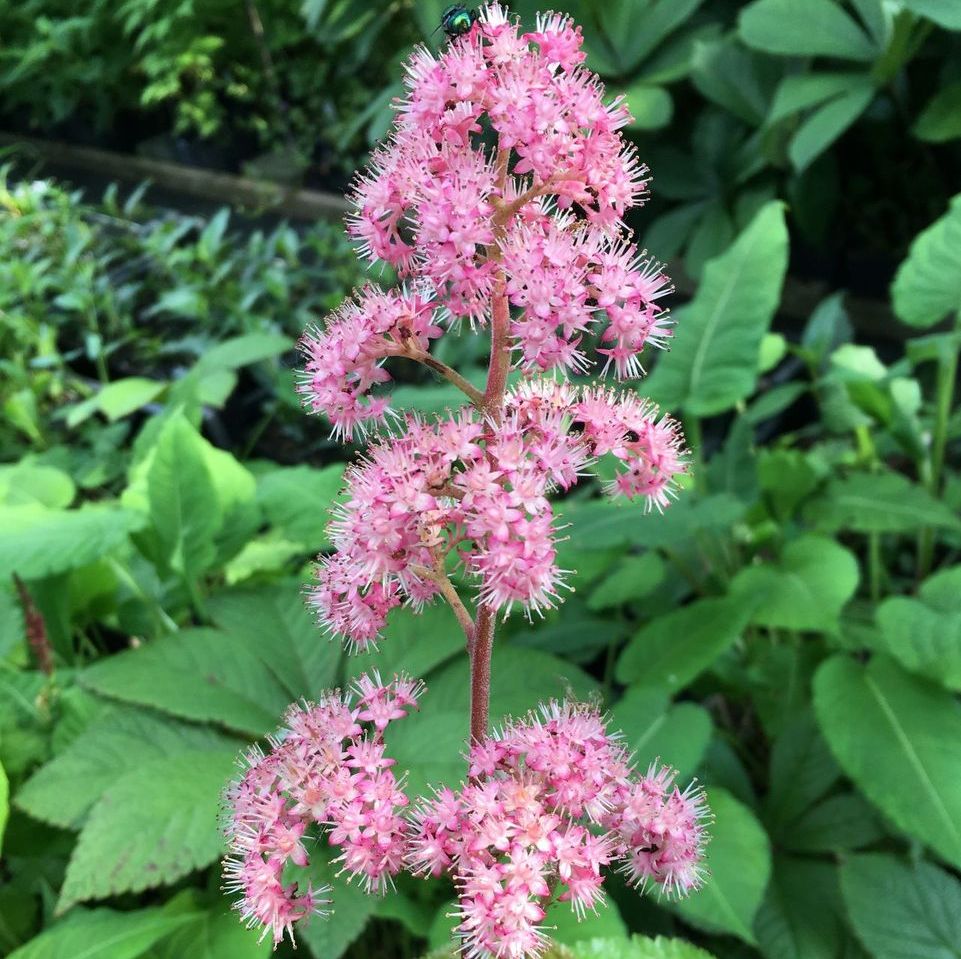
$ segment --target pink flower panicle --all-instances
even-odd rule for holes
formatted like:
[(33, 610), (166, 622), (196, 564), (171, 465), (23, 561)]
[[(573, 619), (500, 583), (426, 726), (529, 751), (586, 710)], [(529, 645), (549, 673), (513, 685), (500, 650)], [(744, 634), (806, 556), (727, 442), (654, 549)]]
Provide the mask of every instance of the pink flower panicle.
[(408, 863), (413, 872), (424, 876), (452, 875), (459, 889), (458, 931), (466, 959), (521, 959), (541, 954), (546, 942), (543, 922), (551, 897), (570, 904), (579, 918), (603, 901), (602, 868), (617, 862), (633, 884), (643, 888), (653, 885), (666, 895), (683, 895), (700, 885), (707, 810), (701, 790), (693, 785), (683, 792), (673, 785), (675, 772), (653, 764), (644, 777), (636, 778), (620, 737), (610, 734), (594, 706), (552, 703), (470, 749), (470, 780), (456, 792), (445, 787), (417, 806), (408, 843)]
[(369, 891), (382, 891), (401, 868), (408, 827), (402, 814), (409, 801), (390, 769), (394, 762), (384, 755), (383, 730), (416, 706), (423, 685), (400, 676), (385, 684), (377, 674), (361, 676), (349, 692), (326, 692), (317, 703), (306, 702), (290, 706), (285, 717), (285, 727), (269, 738), (270, 752), (254, 747), (242, 758), (243, 775), (226, 789), (224, 800), (224, 830), (230, 852), (224, 866), (225, 889), (241, 895), (235, 906), (248, 926), (263, 926), (263, 937), (269, 933), (276, 946), (287, 934), (293, 942), (293, 925), (315, 913), (326, 914), (328, 888), (283, 881), (286, 866), (307, 867), (306, 833), (312, 825), (326, 829), (330, 843), (341, 851), (337, 861), (349, 877), (358, 877)]
[[(407, 63), (406, 87), (387, 143), (375, 153), (369, 170), (355, 181), (348, 229), (369, 259), (390, 264), (417, 293), (382, 293), (369, 288), (334, 314), (323, 331), (311, 331), (302, 343), (308, 364), (301, 388), (310, 409), (326, 414), (338, 433), (349, 434), (385, 417), (389, 399), (368, 394), (390, 378), (381, 365), (388, 356), (409, 355), (412, 343), (423, 353), (449, 322), (466, 317), (473, 324), (488, 324), (492, 296), (500, 281), (515, 312), (510, 331), (515, 362), (529, 370), (587, 371), (595, 354), (621, 379), (641, 374), (639, 356), (646, 345), (664, 346), (673, 329), (660, 300), (673, 289), (659, 262), (631, 242), (622, 216), (645, 200), (649, 175), (621, 131), (631, 118), (622, 97), (608, 103), (602, 82), (583, 66), (581, 30), (562, 14), (541, 15), (533, 32), (525, 33), (497, 2), (483, 8), (475, 28), (437, 55), (420, 46)], [(497, 136), (497, 150), (487, 146), (486, 130)]]
[(565, 575), (556, 562), (556, 532), (549, 492), (572, 487), (601, 456), (610, 455), (623, 466), (608, 488), (611, 494), (643, 498), (649, 507), (664, 508), (673, 494), (675, 477), (686, 467), (679, 426), (645, 401), (601, 387), (583, 389), (546, 379), (526, 382), (506, 396), (503, 419), (491, 435), (484, 415), (466, 408), (451, 418), (428, 424), (410, 417), (402, 433), (371, 446), (362, 462), (347, 471), (347, 495), (329, 529), (336, 553), (321, 558), (310, 600), (326, 630), (361, 650), (376, 642), (390, 610), (405, 602), (418, 608), (437, 594), (436, 575), (448, 555), (477, 586), (480, 601), (505, 615), (515, 603), (530, 614), (555, 605)]

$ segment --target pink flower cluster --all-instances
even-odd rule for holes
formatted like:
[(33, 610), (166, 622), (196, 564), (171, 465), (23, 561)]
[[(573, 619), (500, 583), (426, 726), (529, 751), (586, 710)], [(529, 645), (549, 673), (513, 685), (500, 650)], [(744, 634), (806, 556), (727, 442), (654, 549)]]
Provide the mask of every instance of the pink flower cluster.
[(349, 875), (360, 877), (369, 891), (381, 891), (401, 868), (408, 826), (402, 814), (408, 800), (390, 769), (394, 761), (384, 756), (383, 729), (415, 706), (423, 686), (400, 676), (385, 684), (376, 676), (363, 675), (346, 695), (334, 690), (316, 702), (291, 705), (285, 717), (286, 726), (270, 739), (271, 749), (267, 755), (254, 746), (244, 758), (245, 774), (225, 791), (225, 833), (230, 853), (224, 868), (227, 890), (241, 894), (236, 906), (249, 927), (260, 926), (279, 944), (286, 932), (293, 940), (292, 925), (316, 912), (323, 914), (329, 887), (315, 888), (308, 882), (303, 892), (296, 882), (284, 884), (283, 873), (287, 863), (306, 868), (310, 863), (304, 842), (307, 829), (314, 824), (326, 827), (330, 843), (341, 850), (338, 861)]
[[(408, 65), (407, 88), (389, 142), (374, 155), (371, 170), (357, 182), (349, 230), (370, 258), (391, 264), (418, 292), (390, 294), (368, 292), (336, 314), (326, 330), (309, 332), (302, 344), (308, 365), (301, 389), (310, 408), (328, 415), (337, 430), (346, 433), (385, 414), (388, 400), (366, 396), (370, 388), (390, 378), (379, 367), (387, 357), (404, 354), (409, 337), (424, 351), (446, 321), (465, 317), (487, 325), (494, 293), (506, 295), (517, 314), (510, 324), (511, 347), (519, 364), (534, 370), (586, 370), (591, 364), (590, 351), (595, 349), (622, 379), (640, 374), (639, 355), (648, 342), (661, 347), (672, 334), (667, 312), (658, 303), (672, 288), (659, 263), (629, 242), (621, 217), (646, 196), (646, 170), (620, 132), (631, 117), (620, 97), (606, 104), (603, 86), (582, 64), (580, 30), (558, 14), (540, 17), (537, 31), (524, 34), (496, 2), (482, 9), (478, 25), (438, 56), (419, 48)], [(485, 130), (497, 135), (496, 151), (485, 145)]]
[(579, 917), (603, 901), (603, 868), (616, 863), (634, 886), (654, 886), (670, 895), (683, 895), (700, 884), (707, 812), (702, 792), (693, 785), (683, 792), (673, 785), (673, 770), (652, 766), (646, 776), (636, 777), (620, 737), (609, 733), (595, 706), (553, 703), (471, 748), (468, 782), (456, 791), (443, 787), (405, 816), (408, 800), (384, 753), (383, 731), (415, 706), (423, 686), (400, 677), (389, 683), (364, 675), (346, 695), (330, 691), (318, 702), (291, 706), (284, 729), (270, 739), (271, 752), (249, 751), (243, 776), (226, 791), (225, 830), (231, 854), (224, 867), (228, 890), (241, 893), (237, 906), (249, 926), (261, 925), (277, 945), (296, 923), (324, 910), (328, 889), (283, 882), (285, 865), (309, 866), (305, 843), (310, 825), (323, 827), (345, 873), (362, 881), (368, 892), (382, 892), (403, 867), (420, 876), (450, 875), (459, 887), (459, 932), (467, 959), (523, 959), (539, 955), (545, 945), (544, 912), (552, 899), (569, 903)]
[(609, 490), (662, 507), (669, 501), (675, 476), (683, 467), (682, 441), (676, 423), (636, 397), (601, 388), (580, 389), (550, 380), (527, 382), (506, 396), (503, 418), (492, 436), (480, 414), (466, 410), (451, 418), (430, 424), (410, 419), (403, 434), (372, 445), (362, 463), (347, 470), (347, 496), (330, 528), (336, 554), (321, 559), (311, 601), (326, 629), (362, 649), (377, 639), (390, 609), (406, 601), (418, 606), (437, 594), (436, 577), (450, 553), (477, 584), (481, 602), (505, 613), (516, 603), (529, 612), (553, 605), (564, 574), (556, 565), (554, 518), (548, 494), (553, 488), (569, 489), (598, 457), (610, 454), (623, 466)]
[(701, 790), (691, 787), (685, 793), (673, 786), (674, 771), (652, 767), (646, 776), (634, 779), (626, 751), (592, 706), (553, 704), (472, 748), (470, 759), (471, 780), (457, 792), (444, 788), (417, 809), (408, 858), (413, 869), (422, 875), (452, 874), (459, 888), (459, 934), (467, 958), (521, 959), (540, 954), (546, 942), (542, 923), (550, 900), (569, 902), (579, 917), (602, 901), (603, 868), (617, 861), (632, 883), (643, 888), (651, 883), (669, 894), (684, 894), (701, 883), (706, 807)]

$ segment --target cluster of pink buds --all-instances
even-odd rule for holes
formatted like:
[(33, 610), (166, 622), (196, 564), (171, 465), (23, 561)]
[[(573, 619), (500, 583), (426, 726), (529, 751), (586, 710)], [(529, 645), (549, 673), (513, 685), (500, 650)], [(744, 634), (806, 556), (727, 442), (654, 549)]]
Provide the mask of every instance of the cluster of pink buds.
[(591, 706), (551, 703), (536, 714), (473, 746), (470, 756), (470, 781), (457, 792), (444, 788), (417, 809), (408, 858), (414, 871), (426, 875), (452, 874), (459, 888), (459, 932), (465, 956), (516, 959), (537, 955), (544, 949), (546, 906), (553, 900), (569, 902), (579, 917), (602, 901), (603, 867), (617, 862), (634, 886), (654, 885), (668, 894), (684, 894), (700, 884), (707, 812), (702, 791), (692, 786), (683, 792), (674, 786), (671, 769), (651, 767), (646, 776), (634, 778), (628, 756), (617, 736), (609, 734), (598, 711)]
[(609, 486), (611, 491), (661, 506), (669, 501), (673, 477), (682, 466), (681, 441), (675, 423), (635, 396), (600, 388), (580, 389), (550, 380), (534, 380), (505, 395), (502, 419), (494, 433), (487, 432), (482, 414), (465, 409), (455, 417), (428, 424), (409, 418), (402, 433), (371, 446), (362, 462), (347, 471), (347, 494), (330, 529), (337, 553), (321, 559), (311, 601), (326, 629), (359, 649), (377, 640), (389, 610), (405, 601), (417, 607), (436, 596), (449, 553), (477, 583), (481, 603), (506, 614), (515, 603), (530, 612), (554, 605), (564, 574), (556, 565), (554, 514), (548, 495), (553, 489), (569, 490), (599, 457), (610, 454), (623, 466)]
[(381, 892), (402, 867), (408, 825), (402, 814), (408, 800), (390, 769), (394, 761), (384, 756), (383, 731), (391, 721), (401, 718), (415, 706), (423, 686), (400, 676), (385, 684), (376, 676), (363, 675), (349, 692), (330, 691), (317, 703), (294, 704), (285, 714), (285, 727), (269, 740), (272, 749), (265, 754), (255, 746), (244, 757), (245, 772), (225, 793), (224, 829), (230, 853), (225, 863), (226, 889), (241, 894), (236, 905), (248, 926), (262, 926), (277, 945), (286, 933), (292, 938), (292, 925), (316, 912), (323, 915), (328, 889), (283, 882), (283, 871), (288, 862), (303, 868), (310, 864), (304, 841), (309, 826), (328, 828), (328, 841), (340, 850), (339, 862), (349, 875), (359, 877), (369, 891)]

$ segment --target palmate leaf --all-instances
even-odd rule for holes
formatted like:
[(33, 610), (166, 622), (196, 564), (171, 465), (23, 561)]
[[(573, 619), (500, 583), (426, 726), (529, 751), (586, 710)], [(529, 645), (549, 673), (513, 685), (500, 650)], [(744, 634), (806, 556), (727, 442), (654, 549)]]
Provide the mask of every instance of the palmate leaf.
[(841, 870), (841, 888), (846, 906), (857, 935), (876, 959), (957, 959), (961, 954), (961, 882), (945, 871), (929, 863), (919, 862), (911, 865), (889, 854), (864, 854), (847, 859)]
[(674, 411), (681, 409), (694, 416), (709, 416), (725, 411), (751, 395), (757, 382), (760, 345), (778, 304), (787, 264), (788, 240), (782, 203), (772, 202), (764, 205), (735, 242), (722, 254), (706, 264), (703, 279), (676, 332), (673, 350), (661, 359), (645, 384), (646, 391), (663, 406)]
[(89, 726), (58, 755), (42, 767), (20, 788), (15, 797), (15, 804), (35, 818), (65, 828), (76, 827), (91, 807), (112, 784), (145, 763), (187, 752), (195, 755), (205, 751), (237, 750), (241, 745), (209, 729), (178, 722), (155, 713), (117, 706)]
[(961, 706), (953, 696), (927, 681), (913, 677), (884, 655), (876, 655), (865, 667), (840, 654), (826, 661), (819, 669), (814, 681), (814, 703), (819, 724), (842, 769), (894, 825), (937, 850), (940, 856), (961, 867), (961, 777), (956, 773), (961, 766)]
[(91, 811), (70, 860), (57, 909), (62, 913), (78, 902), (142, 890), (172, 883), (193, 871), (211, 864), (222, 852), (223, 842), (217, 820), (222, 789), (235, 770), (236, 749), (224, 750), (188, 751), (146, 762), (120, 777), (104, 792)]

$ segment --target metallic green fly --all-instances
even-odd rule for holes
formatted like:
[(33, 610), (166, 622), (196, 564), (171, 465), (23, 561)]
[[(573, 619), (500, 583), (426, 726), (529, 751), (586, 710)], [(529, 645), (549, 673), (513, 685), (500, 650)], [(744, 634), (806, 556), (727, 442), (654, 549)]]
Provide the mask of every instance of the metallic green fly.
[(478, 18), (476, 13), (463, 6), (457, 5), (451, 5), (443, 12), (439, 29), (443, 29), (446, 35), (452, 39), (468, 33)]

